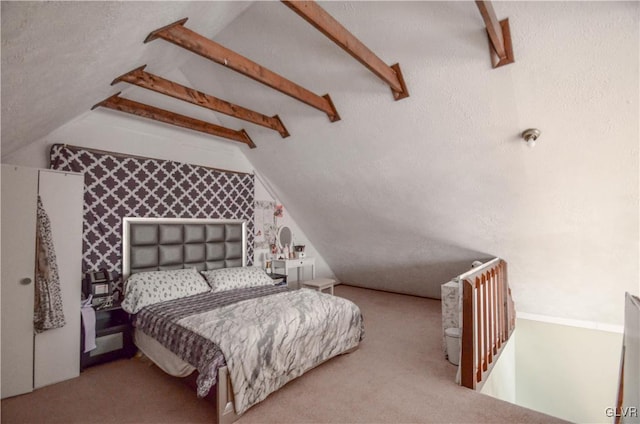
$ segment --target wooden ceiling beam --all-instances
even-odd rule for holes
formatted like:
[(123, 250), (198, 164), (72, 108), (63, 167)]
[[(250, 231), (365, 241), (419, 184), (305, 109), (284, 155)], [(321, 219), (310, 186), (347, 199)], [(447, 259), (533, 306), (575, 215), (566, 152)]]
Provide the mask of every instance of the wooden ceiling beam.
[(398, 63), (388, 67), (379, 57), (314, 1), (288, 1), (282, 0), (283, 3), (340, 47), (372, 72), (390, 86), (392, 92), (396, 101), (410, 96), (406, 86)]
[(515, 62), (512, 46), (512, 43), (508, 18), (499, 22), (494, 11), (491, 1), (485, 0), (476, 0), (476, 4), (485, 23), (487, 32), (490, 42), (490, 48), (493, 67), (495, 68)]
[(152, 32), (145, 38), (145, 44), (157, 38), (161, 38), (165, 40), (231, 69), (298, 100), (327, 114), (331, 122), (339, 121), (340, 117), (328, 94), (320, 96), (237, 53), (199, 34), (184, 27), (187, 17), (181, 20)]
[(284, 138), (290, 135), (277, 114), (271, 117), (256, 112), (231, 103), (218, 98), (190, 88), (145, 71), (146, 64), (114, 79), (111, 85), (115, 84), (122, 81), (193, 104), (277, 131)]
[(234, 130), (182, 115), (124, 98), (120, 97), (120, 92), (93, 106), (92, 110), (98, 107), (103, 107), (158, 121), (169, 124), (197, 131), (211, 135), (228, 139), (245, 144), (252, 148), (256, 147), (251, 139), (244, 129), (238, 130)]

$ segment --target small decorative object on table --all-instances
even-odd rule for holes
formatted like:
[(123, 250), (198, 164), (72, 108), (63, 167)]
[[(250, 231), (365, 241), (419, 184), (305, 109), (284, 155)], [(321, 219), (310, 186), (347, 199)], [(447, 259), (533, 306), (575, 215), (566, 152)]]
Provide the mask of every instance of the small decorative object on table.
[(85, 296), (87, 297), (91, 294), (93, 301), (92, 299), (94, 305), (99, 305), (105, 301), (111, 296), (113, 278), (109, 272), (105, 269), (101, 269), (97, 271), (87, 272), (83, 281), (83, 291)]
[(294, 248), (295, 258), (304, 258), (305, 256), (305, 251), (304, 253), (305, 247), (305, 245), (295, 245)]

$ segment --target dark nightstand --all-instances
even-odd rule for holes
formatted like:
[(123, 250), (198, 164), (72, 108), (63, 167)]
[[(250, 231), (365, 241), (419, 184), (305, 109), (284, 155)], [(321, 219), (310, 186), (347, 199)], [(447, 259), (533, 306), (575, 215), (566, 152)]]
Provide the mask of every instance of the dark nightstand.
[(287, 285), (287, 275), (274, 273), (269, 273), (266, 275), (269, 275), (274, 281), (274, 285)]
[(84, 328), (81, 328), (81, 353), (80, 368), (81, 370), (89, 366), (121, 358), (129, 358), (135, 354), (136, 349), (133, 343), (133, 332), (128, 313), (123, 310), (119, 304), (112, 307), (96, 311), (96, 349), (85, 353), (84, 350)]

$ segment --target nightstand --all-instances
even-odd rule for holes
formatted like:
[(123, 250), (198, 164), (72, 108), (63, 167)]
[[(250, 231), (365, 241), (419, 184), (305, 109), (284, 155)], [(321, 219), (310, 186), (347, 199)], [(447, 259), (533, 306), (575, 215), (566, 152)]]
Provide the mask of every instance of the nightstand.
[(89, 366), (121, 358), (127, 358), (132, 357), (135, 353), (136, 349), (133, 343), (133, 333), (128, 313), (123, 310), (119, 304), (108, 308), (96, 311), (96, 349), (85, 353), (84, 350), (84, 328), (81, 328), (81, 351), (80, 368), (81, 370)]
[(301, 278), (300, 269), (308, 266), (311, 267), (311, 279), (315, 279), (315, 259), (311, 257), (305, 257), (307, 258), (287, 259), (280, 259), (282, 260), (274, 259), (272, 262), (273, 269), (283, 269), (285, 275), (289, 276), (289, 269), (297, 269), (297, 275), (298, 289), (300, 286)]

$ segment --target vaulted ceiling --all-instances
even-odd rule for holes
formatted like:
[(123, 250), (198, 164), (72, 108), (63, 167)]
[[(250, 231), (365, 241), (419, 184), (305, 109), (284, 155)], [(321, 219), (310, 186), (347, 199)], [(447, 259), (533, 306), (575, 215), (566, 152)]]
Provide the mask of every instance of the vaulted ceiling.
[(109, 85), (114, 78), (135, 67), (148, 63), (159, 74), (178, 68), (192, 57), (188, 52), (176, 49), (167, 55), (166, 47), (158, 44), (142, 44), (149, 32), (185, 16), (207, 36), (212, 37), (245, 10), (253, 2), (164, 2), (160, 3), (142, 2), (37, 2), (2, 2), (2, 152), (3, 156), (46, 135), (63, 124), (88, 111), (94, 104), (119, 90)]
[[(518, 310), (619, 324), (623, 291), (638, 292), (638, 176), (639, 4), (634, 2), (493, 2), (498, 19), (509, 17), (516, 63), (493, 70), (483, 21), (473, 2), (393, 2), (322, 2), (322, 6), (388, 64), (400, 63), (411, 97), (395, 102), (388, 86), (280, 2), (120, 2), (26, 3), (2, 2), (2, 152), (3, 158), (82, 114), (110, 117), (117, 111), (87, 111), (95, 103), (119, 91), (135, 99), (152, 99), (154, 103), (235, 129), (246, 128), (258, 148), (235, 147), (264, 176), (340, 280), (358, 285), (426, 296), (438, 296), (440, 284), (467, 268), (472, 260), (502, 255), (509, 263)], [(189, 27), (319, 94), (329, 93), (342, 119), (334, 123), (316, 110), (166, 42), (141, 43), (149, 32), (188, 16)], [(154, 75), (179, 75), (182, 83), (268, 115), (278, 114), (292, 136), (284, 139), (276, 131), (146, 94), (123, 83), (108, 86), (114, 78), (145, 63)], [(539, 127), (543, 132), (536, 149), (528, 149), (519, 134), (528, 127)]]

